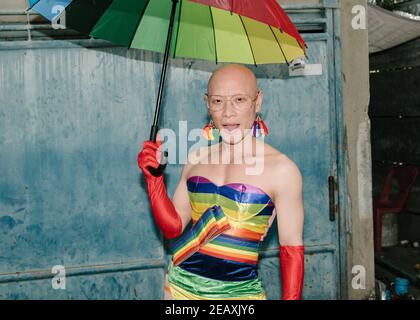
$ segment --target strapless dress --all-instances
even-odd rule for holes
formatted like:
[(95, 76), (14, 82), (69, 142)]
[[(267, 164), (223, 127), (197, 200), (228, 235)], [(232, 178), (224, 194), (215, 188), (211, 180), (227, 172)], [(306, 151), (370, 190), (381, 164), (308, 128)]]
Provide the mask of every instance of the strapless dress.
[(200, 176), (193, 176), (188, 178), (187, 183), (188, 193), (192, 210), (192, 227), (181, 236), (175, 243), (173, 247), (173, 253), (167, 273), (168, 284), (173, 299), (266, 299), (266, 295), (258, 274), (258, 268), (259, 248), (275, 218), (275, 208), (271, 197), (258, 187), (244, 183), (231, 183), (223, 185), (217, 185), (207, 178)]

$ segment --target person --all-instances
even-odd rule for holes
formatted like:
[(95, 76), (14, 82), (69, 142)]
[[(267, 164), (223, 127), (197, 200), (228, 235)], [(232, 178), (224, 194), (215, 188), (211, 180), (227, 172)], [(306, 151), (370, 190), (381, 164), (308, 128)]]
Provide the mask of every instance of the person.
[[(258, 137), (258, 133), (266, 135), (268, 131), (260, 116), (264, 93), (258, 89), (256, 75), (244, 65), (228, 64), (219, 68), (211, 75), (205, 100), (211, 120), (204, 130), (210, 140), (219, 131), (219, 143), (199, 148), (190, 153), (183, 167), (179, 183), (171, 200), (167, 194), (163, 176), (155, 177), (147, 171), (148, 166), (157, 167), (162, 154), (162, 141), (145, 141), (138, 157), (138, 164), (145, 176), (151, 208), (156, 222), (167, 239), (177, 238), (172, 258), (165, 276), (165, 299), (268, 299), (258, 274), (258, 249), (276, 216), (279, 239), (279, 250), (283, 300), (301, 300), (304, 272), (304, 255), (303, 232), (304, 215), (302, 193), (302, 175), (296, 164), (288, 157)], [(249, 163), (257, 164), (251, 173)], [(193, 225), (189, 230), (185, 229), (191, 220)]]

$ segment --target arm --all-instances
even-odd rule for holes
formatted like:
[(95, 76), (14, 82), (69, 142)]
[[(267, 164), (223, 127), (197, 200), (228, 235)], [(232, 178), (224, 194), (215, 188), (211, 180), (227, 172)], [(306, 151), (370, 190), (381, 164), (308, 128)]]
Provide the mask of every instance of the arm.
[(180, 180), (172, 198), (172, 201), (176, 210), (179, 214), (182, 222), (182, 229), (181, 234), (183, 231), (190, 221), (192, 216), (192, 210), (190, 204), (188, 193), (187, 184), (187, 173), (189, 172), (190, 166), (187, 162), (183, 167), (181, 175)]
[(149, 199), (155, 220), (165, 237), (169, 239), (175, 238), (179, 236), (187, 224), (191, 215), (191, 209), (189, 208), (188, 195), (186, 192), (185, 177), (185, 170), (184, 170), (179, 184), (175, 193), (173, 202), (169, 199), (164, 181), (164, 176), (155, 177), (151, 175), (147, 168), (149, 165), (157, 169), (161, 155), (160, 147), (162, 143), (161, 141), (155, 142), (149, 141), (145, 141), (142, 149), (138, 156), (138, 166), (143, 172), (146, 180)]
[(304, 271), (304, 254), (303, 233), (304, 213), (302, 195), (302, 177), (300, 171), (293, 161), (285, 157), (279, 164), (275, 171), (276, 181), (281, 181), (275, 184), (277, 187), (274, 195), (277, 218), (280, 248), (280, 261), (282, 280), (282, 296), (283, 300), (297, 300), (301, 299)]

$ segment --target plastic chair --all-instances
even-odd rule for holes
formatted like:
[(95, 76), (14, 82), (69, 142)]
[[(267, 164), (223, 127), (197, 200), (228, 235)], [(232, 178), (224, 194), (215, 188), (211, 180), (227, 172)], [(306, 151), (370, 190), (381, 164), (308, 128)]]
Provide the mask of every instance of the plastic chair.
[[(374, 242), (375, 252), (379, 252), (382, 247), (382, 215), (389, 213), (400, 213), (406, 210), (406, 205), (412, 188), (418, 175), (418, 167), (402, 165), (403, 166), (393, 166), (387, 176), (385, 181), (384, 188), (379, 198), (373, 203), (374, 211)], [(395, 178), (398, 184), (398, 195), (393, 199), (390, 198), (390, 194), (392, 189), (392, 183)]]

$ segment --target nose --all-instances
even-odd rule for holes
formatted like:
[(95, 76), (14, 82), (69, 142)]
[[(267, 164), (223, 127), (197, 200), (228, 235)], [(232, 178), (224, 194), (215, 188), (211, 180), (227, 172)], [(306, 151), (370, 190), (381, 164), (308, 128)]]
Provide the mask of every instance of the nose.
[(230, 100), (232, 99), (226, 99), (224, 102), (223, 107), (223, 111), (222, 115), (225, 117), (229, 117), (233, 115), (235, 115), (234, 106), (232, 101)]

